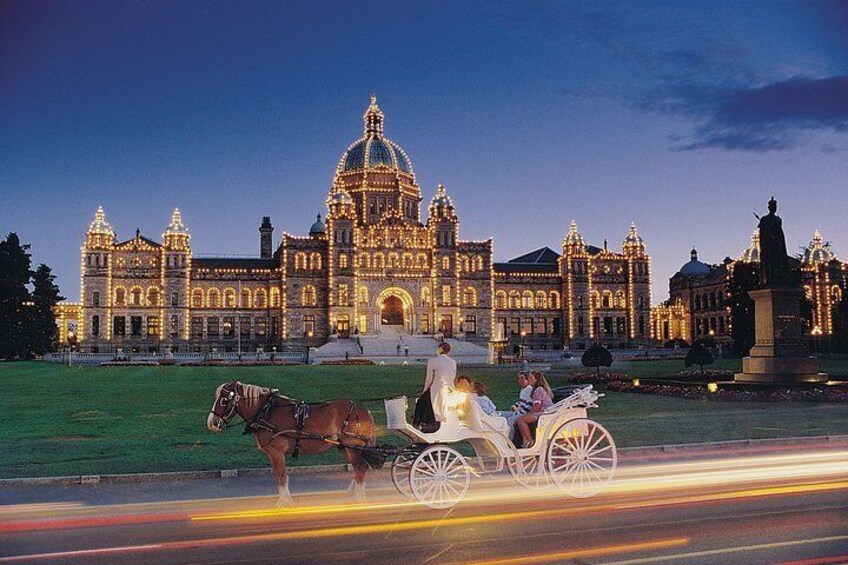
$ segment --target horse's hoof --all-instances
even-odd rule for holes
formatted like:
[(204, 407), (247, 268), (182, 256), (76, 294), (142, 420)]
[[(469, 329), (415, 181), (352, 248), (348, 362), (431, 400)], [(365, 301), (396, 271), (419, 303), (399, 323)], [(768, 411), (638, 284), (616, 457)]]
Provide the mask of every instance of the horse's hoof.
[(287, 508), (293, 506), (293, 502), (290, 498), (288, 499), (278, 499), (275, 505), (275, 508), (279, 509), (283, 508)]

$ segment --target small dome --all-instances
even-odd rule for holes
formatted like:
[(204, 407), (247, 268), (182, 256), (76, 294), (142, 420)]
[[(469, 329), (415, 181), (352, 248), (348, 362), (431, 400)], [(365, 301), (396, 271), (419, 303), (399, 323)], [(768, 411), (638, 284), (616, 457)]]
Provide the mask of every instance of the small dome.
[(575, 220), (571, 220), (569, 231), (563, 241), (563, 246), (585, 247), (585, 243), (581, 235), (578, 230), (577, 224)]
[(446, 193), (445, 188), (443, 184), (438, 184), (437, 192), (431, 201), (430, 206), (433, 207), (454, 207), (451, 199)]
[(171, 235), (190, 236), (190, 233), (182, 221), (181, 214), (178, 208), (175, 208), (172, 217), (171, 221), (162, 237)]
[(747, 249), (743, 251), (739, 258), (739, 261), (747, 263), (760, 263), (760, 243), (758, 230), (755, 230), (752, 235), (751, 240), (751, 244)]
[(106, 219), (105, 213), (102, 206), (97, 208), (95, 218), (90, 225), (88, 232), (90, 234), (94, 234), (114, 236), (114, 231), (111, 225)]
[(353, 204), (353, 199), (349, 193), (343, 188), (337, 187), (330, 194), (327, 199), (327, 205), (330, 206), (337, 204), (346, 205)]
[(644, 242), (640, 235), (638, 234), (635, 222), (631, 224), (627, 237), (623, 241), (623, 248), (640, 247), (644, 247)]
[(831, 250), (829, 244), (823, 244), (822, 236), (816, 231), (812, 241), (806, 249), (802, 258), (802, 263), (806, 265), (812, 265), (825, 264), (837, 258)]
[(321, 218), (321, 214), (318, 214), (316, 222), (311, 226), (309, 233), (311, 235), (318, 235), (326, 233), (326, 227)]
[(709, 275), (711, 272), (709, 265), (699, 261), (696, 249), (692, 248), (690, 255), (690, 261), (685, 264), (680, 268), (679, 273), (686, 276), (697, 276), (697, 277)]

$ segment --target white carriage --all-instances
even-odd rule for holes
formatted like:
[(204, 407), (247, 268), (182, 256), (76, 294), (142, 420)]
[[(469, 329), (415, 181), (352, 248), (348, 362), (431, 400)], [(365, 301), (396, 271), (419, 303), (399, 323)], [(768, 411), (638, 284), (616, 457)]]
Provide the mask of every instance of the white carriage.
[[(586, 409), (597, 406), (596, 400), (602, 396), (589, 385), (574, 391), (571, 395), (548, 408), (538, 418), (535, 443), (529, 448), (516, 448), (508, 436), (508, 425), (505, 417), (485, 415), (471, 395), (452, 391), (448, 396), (446, 411), (447, 419), (435, 433), (424, 433), (406, 422), (408, 404), (406, 396), (385, 400), (388, 429), (409, 439), (411, 443), (397, 453), (391, 467), (392, 482), (400, 493), (433, 508), (450, 508), (465, 497), (473, 474), (500, 472), (505, 465), (513, 477), (523, 486), (534, 489), (554, 486), (575, 497), (583, 498), (592, 496), (601, 491), (613, 476), (617, 462), (616, 448), (612, 437), (601, 425), (587, 418)], [(466, 442), (473, 447), (476, 457), (469, 459), (452, 445)]]

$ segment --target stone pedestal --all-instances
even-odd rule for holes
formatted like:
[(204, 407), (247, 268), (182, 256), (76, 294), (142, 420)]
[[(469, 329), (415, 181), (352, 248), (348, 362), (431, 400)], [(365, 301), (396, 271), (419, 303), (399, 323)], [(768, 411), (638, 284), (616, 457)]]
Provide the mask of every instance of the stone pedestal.
[(755, 344), (748, 357), (743, 358), (743, 372), (735, 375), (735, 382), (773, 384), (827, 382), (827, 374), (818, 372), (818, 360), (810, 355), (808, 349), (803, 340), (802, 327), (799, 307), (803, 292), (799, 287), (773, 287), (751, 291), (749, 294), (755, 304), (754, 312), (755, 324)]

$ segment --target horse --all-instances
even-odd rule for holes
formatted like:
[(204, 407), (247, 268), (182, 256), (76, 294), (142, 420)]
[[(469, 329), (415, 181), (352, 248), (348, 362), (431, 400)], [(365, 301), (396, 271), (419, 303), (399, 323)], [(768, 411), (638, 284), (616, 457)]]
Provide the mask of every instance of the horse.
[(266, 454), (271, 464), (278, 488), (278, 507), (290, 505), (292, 501), (286, 471), (286, 454), (296, 457), (301, 453), (309, 455), (322, 453), (334, 447), (339, 448), (353, 468), (354, 477), (347, 489), (358, 502), (365, 499), (365, 476), (368, 468), (380, 468), (386, 459), (379, 449), (367, 450), (376, 444), (374, 421), (369, 411), (357, 402), (345, 399), (309, 404), (286, 397), (269, 388), (233, 381), (221, 385), (216, 389), (215, 398), (207, 419), (207, 428), (213, 432), (223, 432), (237, 413), (247, 423), (245, 433), (253, 434), (258, 449)]

